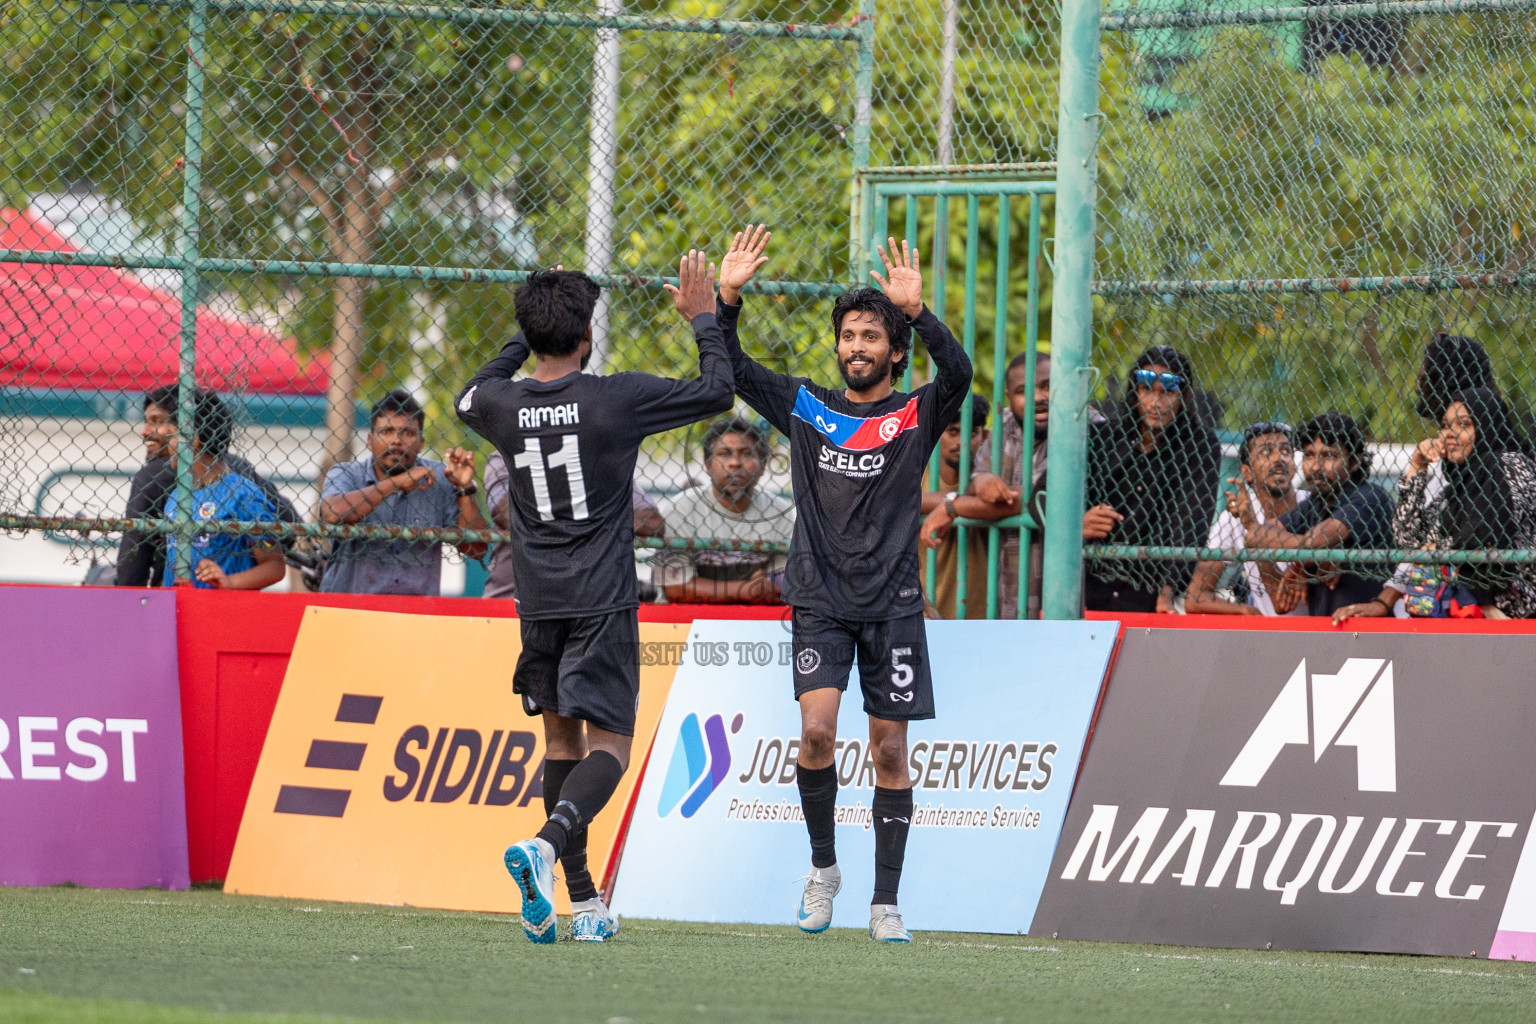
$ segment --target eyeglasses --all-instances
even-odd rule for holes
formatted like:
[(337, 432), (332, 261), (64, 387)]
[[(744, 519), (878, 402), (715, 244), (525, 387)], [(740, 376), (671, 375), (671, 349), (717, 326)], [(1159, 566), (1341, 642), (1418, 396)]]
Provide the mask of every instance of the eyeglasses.
[(1289, 437), (1293, 432), (1293, 428), (1284, 422), (1276, 421), (1265, 421), (1252, 424), (1243, 431), (1245, 439), (1250, 440), (1257, 437), (1275, 433), (1283, 434)]
[(1178, 392), (1182, 386), (1182, 380), (1178, 375), (1166, 372), (1160, 373), (1146, 369), (1139, 369), (1132, 372), (1132, 381), (1139, 388), (1150, 389), (1159, 383), (1165, 392)]

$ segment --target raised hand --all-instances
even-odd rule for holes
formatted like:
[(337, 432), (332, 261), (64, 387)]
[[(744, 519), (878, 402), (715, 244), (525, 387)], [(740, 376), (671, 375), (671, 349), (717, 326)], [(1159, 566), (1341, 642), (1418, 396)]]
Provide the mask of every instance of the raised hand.
[(1258, 524), (1244, 481), (1238, 477), (1231, 477), (1226, 480), (1233, 487), (1224, 494), (1227, 511), (1239, 520), (1245, 532), (1254, 529)]
[(917, 251), (904, 239), (898, 255), (894, 237), (890, 237), (886, 246), (877, 246), (877, 250), (886, 269), (886, 277), (877, 271), (870, 272), (887, 296), (910, 319), (915, 317), (922, 311), (922, 282)]
[(750, 225), (744, 230), (735, 234), (731, 248), (723, 258), (719, 267), (719, 288), (721, 300), (730, 305), (738, 305), (742, 288), (769, 259), (762, 254), (772, 235), (762, 223), (754, 227)]
[(474, 483), (475, 475), (475, 458), (473, 453), (461, 448), (453, 448), (446, 452), (445, 476), (450, 484), (461, 490)]
[(1410, 458), (1409, 476), (1421, 472), (1434, 462), (1440, 460), (1443, 456), (1443, 444), (1438, 436), (1422, 440), (1415, 448)]
[(702, 314), (715, 312), (715, 296), (714, 292), (716, 269), (714, 264), (708, 262), (706, 254), (697, 250), (689, 250), (688, 254), (681, 258), (679, 268), (679, 286), (663, 285), (673, 299), (676, 309), (685, 319), (690, 321)]

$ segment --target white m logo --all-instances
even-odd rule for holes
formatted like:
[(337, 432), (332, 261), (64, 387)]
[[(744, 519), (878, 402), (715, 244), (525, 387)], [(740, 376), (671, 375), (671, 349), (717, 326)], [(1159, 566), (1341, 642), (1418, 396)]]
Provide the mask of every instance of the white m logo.
[(1306, 661), (1302, 660), (1219, 784), (1249, 787), (1258, 785), (1284, 747), (1291, 744), (1312, 745), (1315, 763), (1330, 745), (1356, 747), (1358, 790), (1373, 792), (1396, 792), (1394, 684), (1391, 661), (1350, 657), (1336, 674), (1313, 673), (1309, 688)]

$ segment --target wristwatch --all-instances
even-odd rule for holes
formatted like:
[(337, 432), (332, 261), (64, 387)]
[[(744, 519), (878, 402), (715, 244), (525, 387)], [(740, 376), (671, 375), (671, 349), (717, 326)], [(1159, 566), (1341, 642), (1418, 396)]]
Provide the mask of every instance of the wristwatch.
[(478, 493), (478, 488), (476, 484), (472, 482), (465, 487), (456, 489), (456, 493), (458, 497), (463, 498), (471, 497)]
[(957, 492), (951, 491), (944, 494), (944, 507), (947, 514), (952, 518), (958, 518), (958, 514), (954, 502), (957, 496)]

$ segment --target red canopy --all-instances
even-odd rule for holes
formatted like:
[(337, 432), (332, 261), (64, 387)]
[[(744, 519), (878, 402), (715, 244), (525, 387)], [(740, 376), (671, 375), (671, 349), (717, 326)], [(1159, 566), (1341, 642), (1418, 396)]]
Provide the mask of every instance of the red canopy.
[[(178, 376), (180, 341), (180, 302), (174, 297), (146, 285), (130, 273), (103, 267), (0, 263), (0, 387), (135, 392), (174, 382)], [(243, 323), (218, 316), (204, 307), (198, 313), (196, 378), (200, 386), (253, 393), (315, 395), (325, 393), (327, 360), (320, 356), (301, 364), (294, 343)], [(42, 218), (12, 209), (0, 209), (0, 248), (68, 252), (77, 251)]]

